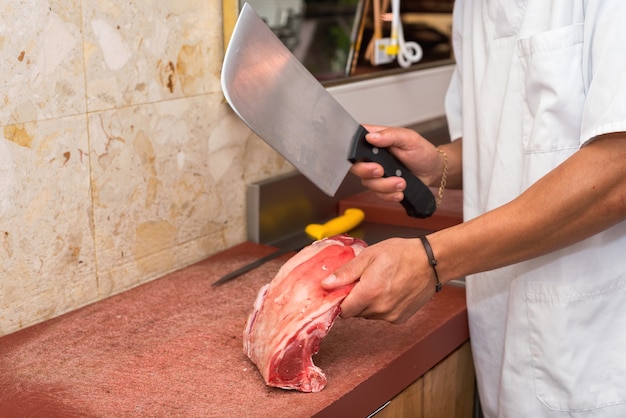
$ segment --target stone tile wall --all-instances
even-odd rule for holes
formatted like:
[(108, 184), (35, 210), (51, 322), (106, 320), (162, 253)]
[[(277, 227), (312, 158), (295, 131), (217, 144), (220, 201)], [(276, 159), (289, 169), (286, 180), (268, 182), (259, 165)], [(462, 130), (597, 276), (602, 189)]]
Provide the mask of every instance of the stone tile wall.
[(221, 0), (159, 0), (137, 1), (107, 0), (30, 0), (0, 2), (0, 74), (0, 283), (0, 336), (145, 283), (245, 240), (245, 184), (293, 170), (240, 122), (224, 101), (219, 82), (223, 51)]

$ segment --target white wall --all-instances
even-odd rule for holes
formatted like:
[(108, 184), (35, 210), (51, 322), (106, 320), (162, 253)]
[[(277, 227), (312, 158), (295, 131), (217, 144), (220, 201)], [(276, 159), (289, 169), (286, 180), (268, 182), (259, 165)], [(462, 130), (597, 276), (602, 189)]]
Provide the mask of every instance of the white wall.
[(444, 99), (446, 90), (453, 71), (453, 64), (434, 68), (369, 79), (357, 82), (334, 86), (327, 88), (331, 93), (353, 116), (358, 122), (363, 123), (393, 126), (410, 126), (422, 122), (444, 116)]

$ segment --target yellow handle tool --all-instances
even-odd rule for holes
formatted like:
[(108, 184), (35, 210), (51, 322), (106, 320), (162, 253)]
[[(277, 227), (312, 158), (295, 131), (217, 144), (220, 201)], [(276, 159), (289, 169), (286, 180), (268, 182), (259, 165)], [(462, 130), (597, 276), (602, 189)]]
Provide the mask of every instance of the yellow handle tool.
[(359, 225), (363, 220), (365, 215), (361, 209), (350, 208), (345, 210), (344, 214), (334, 218), (323, 224), (309, 224), (305, 229), (305, 233), (300, 232), (294, 241), (272, 253), (239, 268), (223, 276), (211, 285), (216, 286), (229, 281), (271, 260), (284, 254), (302, 249), (305, 246), (311, 244), (311, 241), (333, 236), (347, 232)]
[(334, 218), (323, 224), (310, 224), (305, 228), (305, 232), (312, 238), (316, 240), (348, 232), (360, 224), (364, 220), (365, 214), (361, 209), (355, 208), (349, 208), (344, 211), (344, 214)]

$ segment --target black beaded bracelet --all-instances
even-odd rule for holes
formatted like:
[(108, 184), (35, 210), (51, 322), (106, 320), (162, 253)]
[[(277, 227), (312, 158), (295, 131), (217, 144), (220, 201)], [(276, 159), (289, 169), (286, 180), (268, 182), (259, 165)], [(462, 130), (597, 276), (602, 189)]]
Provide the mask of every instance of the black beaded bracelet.
[(442, 290), (442, 285), (440, 282), (436, 268), (437, 262), (434, 256), (432, 248), (426, 236), (421, 236), (420, 239), (423, 245), (427, 255), (429, 263), (435, 275), (436, 281), (436, 294)]

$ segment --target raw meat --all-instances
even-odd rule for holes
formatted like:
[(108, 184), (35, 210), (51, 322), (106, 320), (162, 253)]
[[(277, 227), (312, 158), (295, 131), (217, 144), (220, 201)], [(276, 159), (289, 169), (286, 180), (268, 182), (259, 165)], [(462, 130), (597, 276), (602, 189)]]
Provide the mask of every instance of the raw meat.
[(244, 334), (244, 352), (257, 366), (267, 385), (304, 392), (319, 392), (325, 387), (327, 380), (322, 370), (313, 364), (311, 356), (318, 352), (322, 340), (327, 334), (340, 312), (340, 304), (352, 289), (354, 285), (347, 286), (328, 292), (321, 287), (320, 282), (339, 267), (353, 258), (368, 245), (363, 241), (344, 234), (317, 241), (303, 249), (284, 264), (271, 282), (261, 288), (255, 301), (253, 311), (248, 319)]

